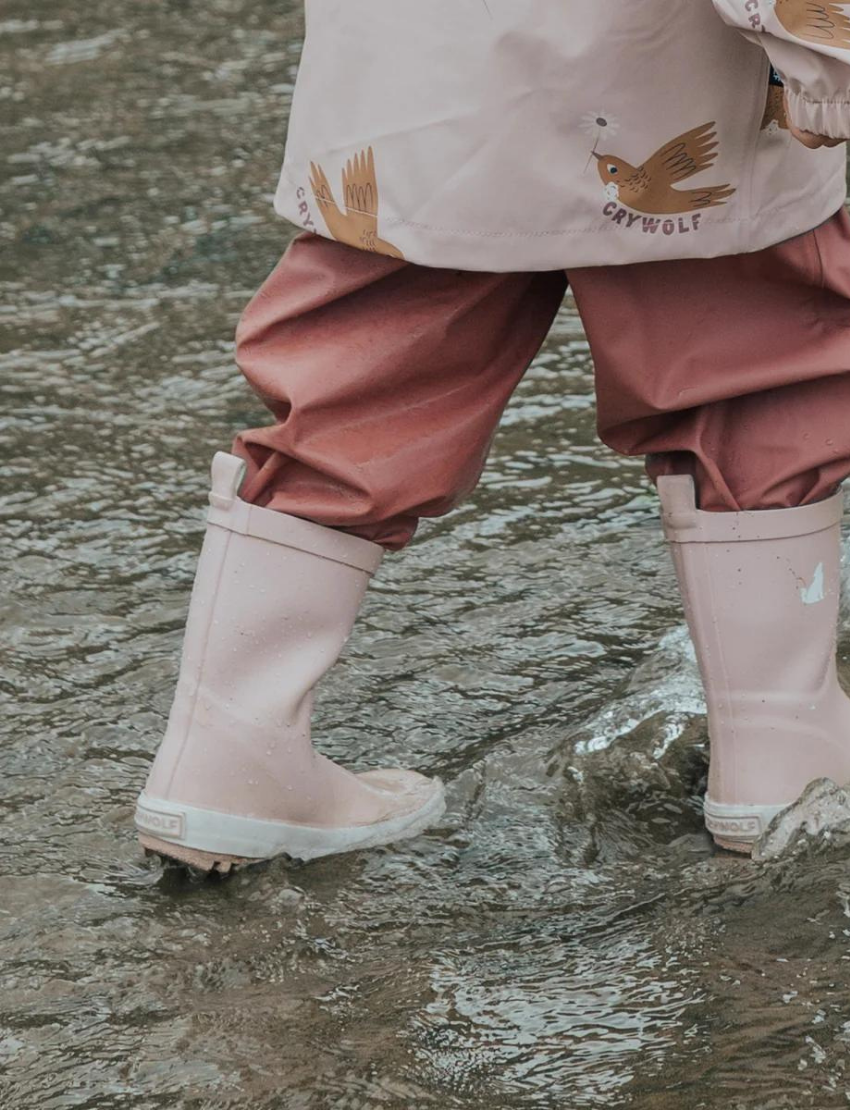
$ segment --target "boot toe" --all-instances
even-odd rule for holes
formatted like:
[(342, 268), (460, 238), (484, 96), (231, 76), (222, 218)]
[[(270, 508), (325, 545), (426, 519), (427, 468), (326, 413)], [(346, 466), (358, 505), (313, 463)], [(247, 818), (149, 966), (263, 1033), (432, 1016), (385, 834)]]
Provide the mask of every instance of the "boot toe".
[(386, 799), (388, 813), (398, 816), (415, 811), (431, 804), (435, 798), (443, 793), (443, 783), (437, 778), (431, 778), (414, 771), (398, 768), (383, 768), (358, 773), (357, 777), (360, 782), (381, 793)]

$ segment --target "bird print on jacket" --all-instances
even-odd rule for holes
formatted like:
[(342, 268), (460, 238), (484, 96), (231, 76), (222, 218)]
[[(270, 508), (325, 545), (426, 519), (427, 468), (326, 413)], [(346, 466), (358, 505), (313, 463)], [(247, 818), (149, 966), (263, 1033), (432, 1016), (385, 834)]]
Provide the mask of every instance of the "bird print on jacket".
[(772, 68), (770, 75), (764, 114), (762, 119), (761, 130), (776, 133), (783, 130), (788, 132), (789, 126), (785, 103), (785, 90), (783, 81), (776, 70)]
[(850, 19), (843, 4), (826, 0), (775, 0), (775, 12), (780, 23), (793, 36), (812, 43), (850, 49)]
[(404, 257), (398, 249), (378, 236), (378, 220), (379, 198), (373, 149), (369, 147), (367, 151), (357, 154), (346, 162), (342, 177), (344, 212), (338, 208), (329, 183), (322, 167), (311, 162), (311, 186), (317, 204), (332, 237), (338, 241), (354, 247), (400, 259)]
[(636, 211), (651, 215), (674, 215), (688, 213), (723, 204), (737, 191), (729, 184), (713, 185), (687, 189), (675, 188), (678, 184), (711, 167), (716, 159), (718, 146), (714, 122), (708, 122), (673, 139), (641, 164), (636, 166), (614, 155), (594, 153), (607, 196)]
[(789, 130), (789, 125), (786, 112), (784, 94), (783, 90), (771, 87), (768, 93), (764, 114), (761, 125), (761, 129), (770, 131)]

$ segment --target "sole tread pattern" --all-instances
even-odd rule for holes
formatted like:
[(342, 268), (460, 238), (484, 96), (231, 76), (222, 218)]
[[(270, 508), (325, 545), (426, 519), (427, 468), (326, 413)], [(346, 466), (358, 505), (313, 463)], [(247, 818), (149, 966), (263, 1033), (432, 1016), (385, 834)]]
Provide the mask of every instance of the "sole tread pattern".
[(139, 833), (139, 842), (147, 854), (154, 854), (166, 861), (175, 862), (205, 873), (217, 872), (221, 874), (227, 874), (242, 867), (262, 862), (262, 860), (224, 854), (212, 853), (175, 844), (144, 833)]

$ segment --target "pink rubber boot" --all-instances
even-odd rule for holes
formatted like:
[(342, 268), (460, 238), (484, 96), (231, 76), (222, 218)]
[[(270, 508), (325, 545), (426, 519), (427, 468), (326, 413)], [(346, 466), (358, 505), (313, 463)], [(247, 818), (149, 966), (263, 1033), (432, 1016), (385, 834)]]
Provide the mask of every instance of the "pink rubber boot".
[(696, 508), (693, 480), (688, 476), (666, 476), (658, 479), (665, 533), (670, 544), (707, 700), (711, 766), (705, 808), (706, 825), (719, 846), (747, 853), (775, 815), (798, 798), (810, 781), (825, 777), (842, 786), (850, 782), (850, 702), (838, 684), (835, 655), (840, 583), (840, 527), (844, 494), (801, 508), (747, 512), (702, 512)]
[(383, 549), (369, 541), (241, 501), (237, 495), (245, 465), (238, 458), (219, 452), (213, 462), (208, 526), (191, 600), (179, 679), (167, 729), (134, 816), (144, 848), (207, 870), (228, 870), (231, 866), (284, 854), (302, 860), (390, 843), (417, 834), (436, 820), (444, 810), (443, 784), (412, 771), (389, 769), (352, 774), (312, 749), (310, 724), (314, 686), (336, 661), (350, 633), (370, 577), (381, 561)]

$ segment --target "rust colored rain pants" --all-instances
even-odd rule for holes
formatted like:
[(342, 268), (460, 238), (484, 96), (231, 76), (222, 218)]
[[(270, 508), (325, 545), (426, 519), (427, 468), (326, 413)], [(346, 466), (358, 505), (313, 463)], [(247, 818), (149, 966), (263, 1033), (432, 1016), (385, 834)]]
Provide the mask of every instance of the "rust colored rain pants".
[(850, 220), (844, 211), (808, 234), (755, 254), (538, 273), (478, 273), (421, 267), (306, 234), (299, 235), (246, 309), (237, 332), (237, 362), (248, 381), (274, 415), (275, 425), (239, 433), (232, 449), (249, 463), (242, 495), (248, 501), (359, 535), (395, 551), (409, 542), (421, 517), (442, 516), (476, 486), (505, 405), (544, 340), (570, 281), (595, 364), (599, 436), (621, 455), (646, 455), (649, 474), (692, 473), (702, 508), (714, 512), (792, 507), (825, 499), (850, 472)]

